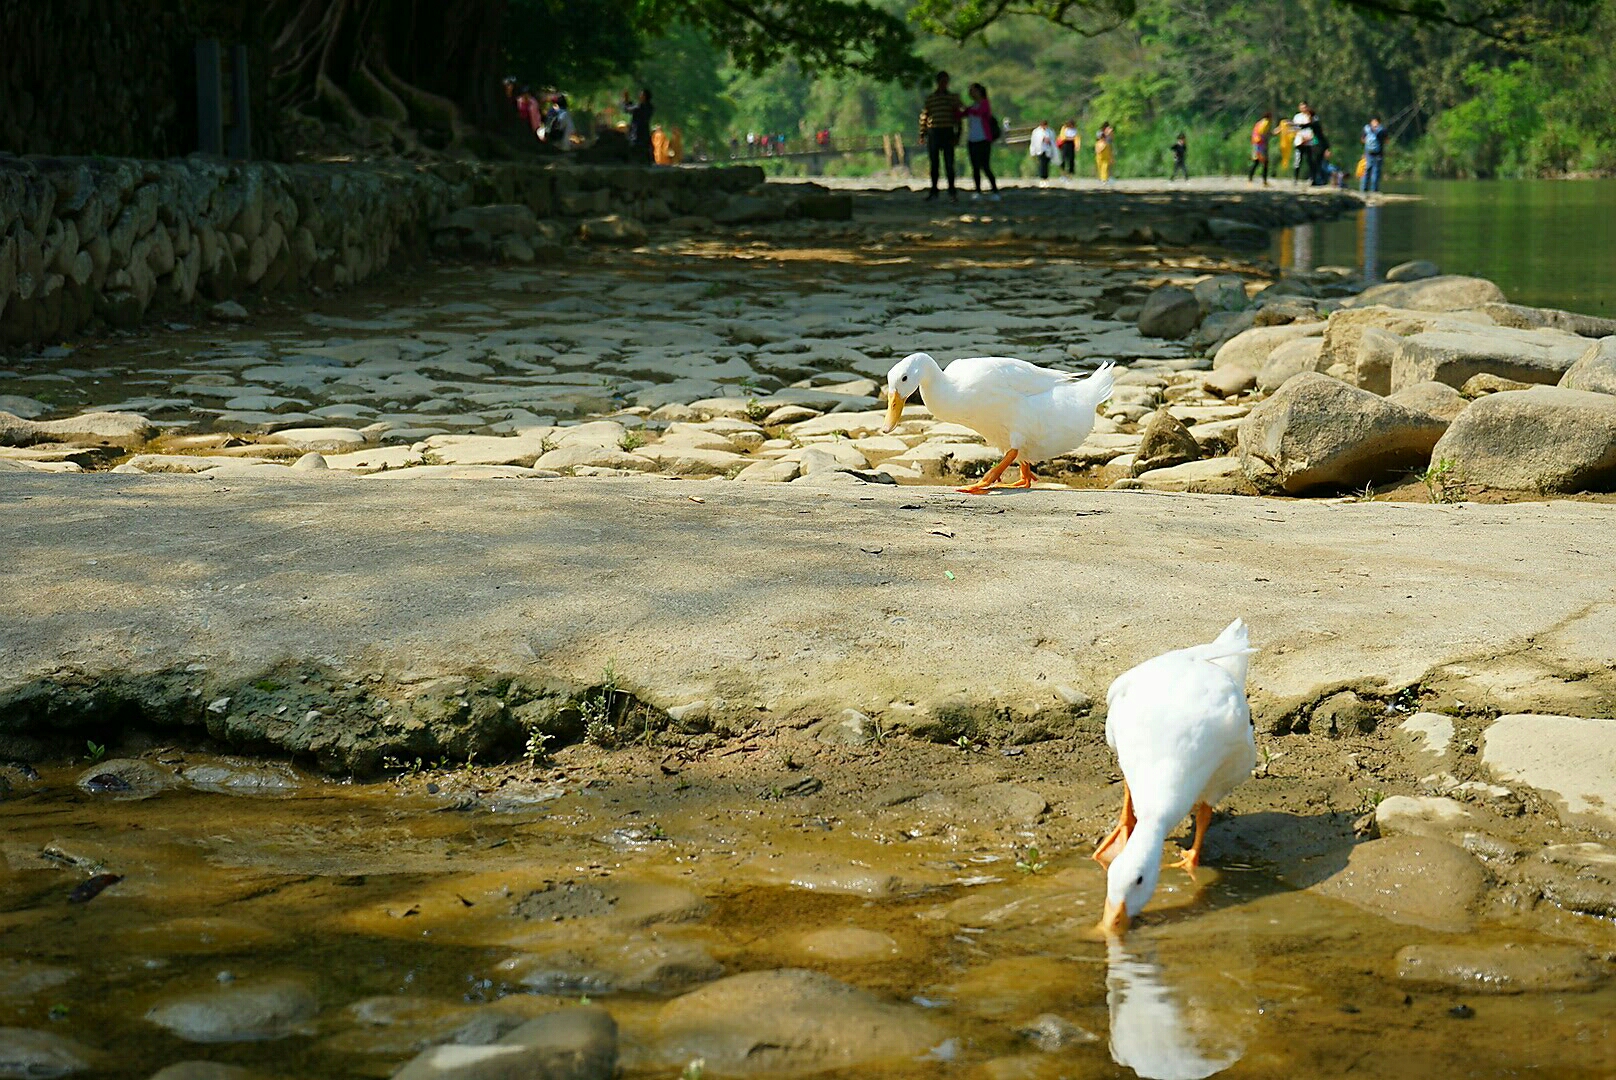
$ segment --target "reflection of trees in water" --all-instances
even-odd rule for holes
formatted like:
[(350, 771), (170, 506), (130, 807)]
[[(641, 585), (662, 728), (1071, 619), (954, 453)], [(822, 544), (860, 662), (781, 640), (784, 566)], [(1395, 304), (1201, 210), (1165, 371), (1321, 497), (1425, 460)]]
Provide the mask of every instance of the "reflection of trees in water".
[[(1134, 948), (1119, 940), (1108, 944), (1107, 999), (1110, 1015), (1110, 1050), (1113, 1060), (1149, 1080), (1201, 1080), (1231, 1067), (1244, 1053), (1244, 1033), (1251, 1017), (1230, 1007), (1226, 994), (1216, 996), (1170, 985), (1153, 950)], [(1199, 964), (1209, 963), (1205, 954), (1197, 952)]]

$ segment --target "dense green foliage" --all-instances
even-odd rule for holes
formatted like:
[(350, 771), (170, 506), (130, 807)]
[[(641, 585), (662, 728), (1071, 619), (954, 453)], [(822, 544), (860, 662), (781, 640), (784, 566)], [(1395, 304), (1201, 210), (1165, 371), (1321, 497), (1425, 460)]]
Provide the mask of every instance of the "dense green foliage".
[[(1345, 169), (1356, 162), (1361, 125), (1376, 112), (1388, 123), (1390, 171), (1440, 176), (1502, 177), (1616, 172), (1616, 63), (1607, 44), (1616, 37), (1616, 0), (1548, 0), (1526, 4), (1487, 0), (1088, 0), (815, 0), (603, 0), (590, 34), (611, 39), (590, 53), (510, 45), (514, 60), (535, 60), (545, 82), (574, 88), (587, 106), (607, 108), (631, 82), (654, 87), (660, 118), (710, 146), (750, 131), (805, 137), (824, 126), (848, 141), (899, 133), (912, 140), (925, 69), (947, 68), (963, 83), (984, 81), (998, 113), (1014, 126), (1078, 119), (1087, 147), (1098, 124), (1109, 119), (1118, 129), (1116, 172), (1122, 176), (1166, 174), (1173, 135), (1186, 131), (1195, 174), (1244, 172), (1251, 124), (1266, 108), (1287, 116), (1303, 98), (1315, 107)], [(1023, 146), (999, 151), (1001, 169), (1031, 172)], [(559, 0), (512, 0), (513, 11), (561, 8)], [(841, 170), (865, 171), (880, 164), (875, 158), (843, 162)], [(837, 54), (835, 40), (852, 45), (851, 53)]]

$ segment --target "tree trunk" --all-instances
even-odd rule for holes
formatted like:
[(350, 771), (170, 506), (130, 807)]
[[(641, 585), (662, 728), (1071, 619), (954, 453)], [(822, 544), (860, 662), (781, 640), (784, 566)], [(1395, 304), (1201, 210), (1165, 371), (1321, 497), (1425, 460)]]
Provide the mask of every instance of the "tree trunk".
[(273, 105), (307, 128), (339, 128), (336, 138), (326, 129), (324, 142), (351, 140), (395, 152), (414, 153), (423, 146), (456, 156), (472, 151), (477, 127), (496, 123), (504, 111), (500, 88), (500, 32), (506, 9), (505, 0), (270, 0), (266, 17), (274, 35), (271, 53), (271, 93)]

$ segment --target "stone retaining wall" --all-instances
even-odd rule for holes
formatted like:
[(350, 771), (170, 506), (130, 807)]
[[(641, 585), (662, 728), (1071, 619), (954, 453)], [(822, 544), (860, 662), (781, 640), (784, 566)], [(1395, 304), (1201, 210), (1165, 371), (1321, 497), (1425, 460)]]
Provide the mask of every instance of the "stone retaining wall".
[(425, 252), (432, 224), (458, 208), (499, 202), (524, 204), (538, 216), (618, 212), (637, 217), (650, 200), (664, 213), (687, 213), (710, 204), (715, 193), (744, 191), (764, 181), (757, 167), (651, 171), (632, 167), (551, 167), (521, 164), (308, 164), (228, 163), (197, 158), (151, 161), (97, 158), (23, 158), (0, 154), (0, 343), (27, 344), (70, 336), (97, 322), (128, 328), (151, 312), (295, 286), (332, 286), (361, 282), (399, 258)]

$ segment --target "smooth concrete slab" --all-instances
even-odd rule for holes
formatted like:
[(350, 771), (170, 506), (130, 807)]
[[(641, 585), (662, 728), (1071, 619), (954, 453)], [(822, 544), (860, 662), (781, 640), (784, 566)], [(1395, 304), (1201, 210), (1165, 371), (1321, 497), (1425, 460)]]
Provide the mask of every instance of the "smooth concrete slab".
[(1564, 502), (1486, 506), (1302, 501), (1117, 491), (1038, 491), (971, 497), (932, 487), (764, 485), (634, 478), (378, 484), (315, 474), (295, 480), (4, 473), (0, 491), (0, 688), (68, 669), (94, 676), (176, 669), (190, 662), (245, 673), (290, 658), (399, 679), (472, 670), (543, 671), (589, 683), (611, 662), (623, 684), (663, 708), (702, 699), (717, 713), (781, 719), (856, 709), (887, 721), (947, 699), (1038, 709), (1054, 699), (1056, 685), (1081, 687), (1099, 701), (1114, 675), (1156, 652), (1210, 639), (1236, 615), (1252, 625), (1254, 698), (1293, 699), (1356, 680), (1400, 688), (1442, 662), (1496, 658), (1589, 621), (1608, 625), (1616, 544), (1609, 506)]

